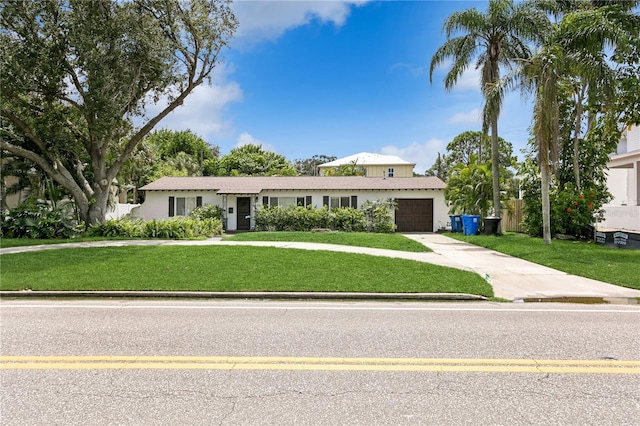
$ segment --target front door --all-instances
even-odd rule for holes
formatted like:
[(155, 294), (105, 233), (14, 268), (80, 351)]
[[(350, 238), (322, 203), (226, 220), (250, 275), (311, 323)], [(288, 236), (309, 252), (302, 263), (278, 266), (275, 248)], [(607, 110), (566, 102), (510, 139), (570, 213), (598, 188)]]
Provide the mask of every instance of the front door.
[(237, 200), (237, 230), (250, 230), (250, 217), (251, 213), (250, 198), (248, 197), (238, 197)]

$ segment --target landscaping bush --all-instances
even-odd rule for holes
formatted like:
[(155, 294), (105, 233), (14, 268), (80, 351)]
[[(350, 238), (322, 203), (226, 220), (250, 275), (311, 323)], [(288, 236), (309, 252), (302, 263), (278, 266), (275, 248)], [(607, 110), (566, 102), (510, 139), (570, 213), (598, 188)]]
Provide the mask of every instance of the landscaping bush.
[[(575, 190), (572, 184), (566, 184), (563, 190), (554, 189), (550, 193), (551, 215), (551, 235), (562, 234), (588, 240), (593, 238), (593, 229), (595, 224), (603, 219), (602, 205), (609, 199), (608, 194), (604, 193), (597, 188), (593, 189), (585, 189), (582, 193)], [(542, 237), (542, 223), (541, 202), (534, 189), (526, 193), (524, 198), (525, 204), (524, 209), (525, 215), (523, 223), (528, 234), (532, 236)]]
[(45, 203), (34, 203), (36, 204), (25, 203), (10, 211), (1, 213), (0, 236), (7, 238), (23, 238), (44, 239), (73, 238), (82, 232), (83, 228), (82, 224), (77, 221), (68, 203), (59, 207), (53, 207)]
[(120, 219), (115, 219), (107, 220), (104, 222), (91, 225), (87, 231), (88, 236), (111, 237), (134, 238), (142, 237), (144, 222), (142, 219), (134, 220), (127, 218), (122, 218)]
[(362, 210), (351, 208), (339, 208), (330, 210), (325, 206), (319, 209), (309, 207), (296, 207), (264, 206), (257, 210), (255, 218), (256, 230), (261, 231), (310, 231), (314, 229), (328, 229), (347, 232), (392, 232), (396, 229), (391, 212), (395, 205), (393, 200), (385, 200), (374, 203), (365, 203)]
[(256, 230), (265, 231), (309, 231), (315, 228), (332, 228), (333, 222), (333, 215), (325, 206), (321, 209), (315, 209), (311, 207), (300, 207), (264, 206), (256, 211)]
[(351, 208), (340, 208), (332, 210), (333, 216), (333, 229), (346, 232), (363, 232), (368, 230), (368, 223), (364, 212)]
[(396, 201), (390, 198), (378, 200), (374, 203), (367, 200), (361, 207), (361, 209), (364, 213), (366, 217), (369, 232), (384, 233), (391, 233), (395, 232), (396, 226), (394, 222), (394, 217), (393, 212), (398, 209)]
[(210, 237), (216, 235), (221, 235), (222, 231), (222, 224), (220, 220), (207, 218), (202, 220), (183, 217), (175, 217), (169, 220), (152, 220), (144, 223), (142, 237), (147, 238), (180, 239), (202, 237)]
[(189, 214), (190, 218), (203, 220), (204, 219), (217, 219), (221, 221), (223, 220), (224, 211), (222, 207), (218, 206), (210, 205), (205, 206), (197, 207)]
[(89, 235), (94, 236), (131, 238), (150, 238), (173, 239), (180, 239), (204, 237), (209, 237), (222, 234), (222, 223), (219, 219), (207, 218), (202, 219), (181, 217), (177, 217), (167, 220), (153, 220), (145, 222), (143, 219), (133, 220), (126, 218), (105, 221), (104, 223), (93, 225), (89, 228)]

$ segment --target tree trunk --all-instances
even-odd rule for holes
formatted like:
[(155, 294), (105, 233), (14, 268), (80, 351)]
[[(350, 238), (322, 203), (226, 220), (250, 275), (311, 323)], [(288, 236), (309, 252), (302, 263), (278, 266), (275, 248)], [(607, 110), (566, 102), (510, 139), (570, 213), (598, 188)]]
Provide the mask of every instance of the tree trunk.
[(493, 200), (494, 214), (497, 218), (501, 216), (500, 189), (500, 174), (499, 153), (498, 130), (498, 119), (495, 114), (491, 119), (491, 149), (492, 171), (492, 178)]
[(581, 185), (579, 165), (579, 138), (581, 131), (581, 127), (583, 111), (583, 96), (584, 88), (582, 88), (582, 91), (578, 93), (578, 97), (576, 100), (576, 119), (574, 131), (573, 150), (573, 165), (574, 177), (577, 191), (580, 192), (581, 190)]
[(545, 244), (551, 244), (550, 212), (550, 197), (549, 190), (550, 192), (549, 179), (550, 175), (549, 164), (540, 163), (541, 181), (542, 214), (543, 222), (543, 239)]

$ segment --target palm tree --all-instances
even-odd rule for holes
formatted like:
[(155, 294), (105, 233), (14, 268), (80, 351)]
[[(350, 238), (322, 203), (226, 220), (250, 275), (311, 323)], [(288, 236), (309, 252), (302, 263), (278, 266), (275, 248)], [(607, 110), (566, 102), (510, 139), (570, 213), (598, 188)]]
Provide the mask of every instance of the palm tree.
[(498, 123), (504, 91), (494, 90), (500, 79), (500, 66), (511, 69), (518, 60), (530, 57), (529, 42), (537, 37), (542, 25), (548, 25), (548, 20), (540, 9), (534, 9), (523, 3), (514, 4), (513, 0), (490, 0), (486, 15), (473, 8), (454, 13), (445, 20), (443, 27), (447, 40), (433, 55), (430, 66), (430, 79), (432, 83), (434, 69), (449, 59), (454, 60), (445, 78), (445, 88), (451, 91), (459, 78), (472, 62), (481, 70), (481, 87), (485, 102), (483, 110), (483, 129), (491, 128), (491, 152), (493, 204), (496, 215), (500, 216), (500, 192)]
[[(522, 62), (519, 76), (524, 92), (534, 92), (535, 100), (533, 119), (534, 123), (533, 128), (541, 176), (542, 213), (543, 217), (543, 239), (546, 244), (551, 244), (549, 191), (552, 175), (552, 169), (557, 162), (560, 139), (560, 121), (559, 98), (560, 84), (569, 80), (580, 81), (591, 89), (597, 88), (600, 95), (604, 94), (611, 101), (610, 95), (615, 82), (604, 53), (605, 47), (628, 43), (633, 40), (638, 43), (637, 26), (637, 19), (627, 4), (619, 5), (611, 1), (608, 6), (602, 6), (597, 1), (565, 1), (570, 6), (583, 6), (564, 15), (558, 24), (552, 24), (552, 30), (548, 31), (540, 48), (531, 58)], [(578, 134), (581, 124), (581, 108), (577, 108), (574, 136), (574, 172), (577, 186), (580, 185), (578, 150)], [(502, 92), (513, 83), (512, 76), (507, 76), (498, 86)], [(537, 6), (546, 6), (549, 2), (539, 1)], [(578, 96), (581, 105), (583, 99)]]

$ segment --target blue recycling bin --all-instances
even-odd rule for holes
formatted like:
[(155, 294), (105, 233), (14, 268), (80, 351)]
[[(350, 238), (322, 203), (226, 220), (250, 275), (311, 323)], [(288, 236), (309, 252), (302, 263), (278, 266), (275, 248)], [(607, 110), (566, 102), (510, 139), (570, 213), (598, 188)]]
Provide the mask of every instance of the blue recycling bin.
[(450, 215), (451, 223), (451, 231), (454, 232), (462, 232), (462, 224), (461, 215)]
[(476, 235), (479, 229), (480, 217), (479, 215), (462, 215), (462, 219), (463, 235)]

